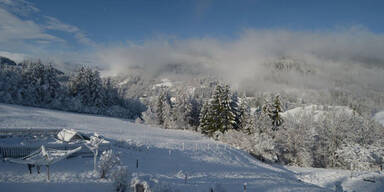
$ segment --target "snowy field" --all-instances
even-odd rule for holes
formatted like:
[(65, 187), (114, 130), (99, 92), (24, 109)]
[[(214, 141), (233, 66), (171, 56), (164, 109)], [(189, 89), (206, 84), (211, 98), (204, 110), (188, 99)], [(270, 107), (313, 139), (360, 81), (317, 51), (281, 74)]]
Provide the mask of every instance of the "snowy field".
[[(214, 188), (216, 192), (243, 192), (243, 186), (246, 182), (248, 192), (261, 191), (335, 191), (335, 184), (340, 183), (344, 191), (384, 191), (384, 180), (383, 173), (377, 172), (353, 172), (342, 170), (316, 169), (290, 167), (277, 165), (268, 165), (254, 159), (245, 152), (232, 148), (225, 144), (216, 142), (197, 133), (186, 131), (161, 129), (133, 123), (128, 120), (64, 112), (13, 105), (0, 104), (0, 128), (44, 128), (48, 129), (67, 128), (72, 128), (85, 133), (91, 133), (96, 132), (113, 141), (114, 145), (114, 151), (119, 152), (122, 163), (128, 167), (130, 173), (146, 180), (159, 181), (160, 185), (170, 188), (175, 191), (187, 192), (192, 191), (209, 191), (210, 188)], [(93, 158), (74, 157), (60, 162), (51, 166), (51, 180), (47, 181), (44, 167), (41, 175), (34, 173), (30, 175), (26, 166), (19, 165), (6, 162), (0, 162), (0, 191), (42, 191), (112, 191), (112, 181), (108, 179), (101, 179), (92, 171), (93, 165)], [(139, 163), (139, 168), (135, 168), (137, 159)]]

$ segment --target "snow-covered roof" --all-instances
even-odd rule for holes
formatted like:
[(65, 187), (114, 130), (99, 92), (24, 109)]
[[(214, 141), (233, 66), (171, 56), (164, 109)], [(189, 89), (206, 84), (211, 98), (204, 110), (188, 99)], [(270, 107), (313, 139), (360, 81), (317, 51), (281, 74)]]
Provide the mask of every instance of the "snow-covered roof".
[(81, 133), (80, 135), (77, 131), (70, 129), (63, 129), (57, 134), (57, 138), (62, 141), (67, 142), (71, 142), (77, 140), (81, 140), (82, 138)]

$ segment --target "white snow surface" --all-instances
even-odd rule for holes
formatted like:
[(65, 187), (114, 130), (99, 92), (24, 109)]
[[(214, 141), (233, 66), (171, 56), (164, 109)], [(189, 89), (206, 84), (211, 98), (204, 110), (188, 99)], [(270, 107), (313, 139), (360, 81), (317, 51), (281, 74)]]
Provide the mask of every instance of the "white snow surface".
[(153, 87), (153, 89), (157, 87), (172, 87), (173, 85), (172, 81), (169, 80), (169, 79), (163, 78), (165, 79), (161, 79), (161, 83), (155, 84)]
[(374, 117), (374, 119), (380, 123), (384, 126), (384, 111), (382, 111), (377, 113), (376, 113)]
[[(0, 104), (0, 128), (44, 128), (48, 129), (67, 128), (86, 133), (96, 132), (115, 142), (113, 150), (120, 153), (120, 158), (123, 164), (127, 166), (129, 172), (142, 178), (151, 178), (157, 180), (163, 185), (175, 191), (186, 192), (192, 192), (208, 191), (212, 187), (217, 192), (241, 192), (246, 182), (247, 192), (260, 191), (296, 191), (334, 191), (336, 182), (340, 182), (346, 191), (379, 191), (383, 189), (381, 173), (369, 172), (356, 172), (354, 178), (349, 171), (337, 170), (299, 168), (265, 164), (253, 158), (245, 152), (230, 147), (222, 143), (214, 141), (195, 132), (175, 130), (167, 130), (134, 123), (127, 120), (121, 119), (56, 111), (44, 109), (4, 104)], [(91, 191), (99, 192), (104, 191), (112, 191), (113, 182), (109, 179), (99, 179), (97, 174), (92, 171), (93, 165), (93, 158), (86, 158), (76, 157), (61, 161), (50, 168), (51, 180), (47, 181), (44, 167), (41, 175), (34, 173), (30, 175), (26, 166), (19, 165), (0, 161), (0, 189), (7, 191)], [(363, 180), (366, 176), (374, 179), (375, 183)], [(136, 160), (139, 160), (139, 168), (136, 168)]]
[(315, 122), (316, 121), (319, 120), (325, 117), (330, 111), (338, 113), (345, 113), (349, 115), (351, 115), (353, 114), (353, 110), (350, 108), (346, 106), (329, 106), (317, 105), (311, 104), (313, 105), (308, 105), (300, 107), (297, 107), (286, 111), (280, 114), (284, 117), (286, 117), (289, 115), (293, 116), (296, 115), (300, 115), (313, 113)]

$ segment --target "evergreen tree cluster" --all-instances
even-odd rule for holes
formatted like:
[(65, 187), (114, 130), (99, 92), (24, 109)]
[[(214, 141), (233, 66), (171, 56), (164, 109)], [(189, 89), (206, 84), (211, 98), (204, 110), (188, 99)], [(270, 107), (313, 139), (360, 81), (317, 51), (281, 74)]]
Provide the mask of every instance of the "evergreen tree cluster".
[(212, 93), (211, 98), (207, 99), (198, 98), (192, 94), (188, 94), (187, 90), (181, 90), (177, 92), (177, 96), (173, 97), (170, 94), (166, 89), (161, 92), (159, 96), (155, 97), (152, 102), (150, 102), (146, 112), (143, 113), (143, 119), (146, 123), (160, 125), (165, 128), (172, 129), (188, 129), (196, 131), (200, 131), (204, 134), (214, 137), (214, 133), (218, 131), (222, 133), (232, 129), (245, 131), (251, 133), (251, 125), (253, 122), (250, 109), (245, 97), (240, 99), (237, 93), (232, 93), (229, 86), (217, 84)]
[(147, 123), (153, 124), (160, 125), (165, 128), (170, 129), (188, 129), (197, 131), (199, 123), (199, 116), (201, 108), (201, 105), (197, 98), (195, 98), (191, 95), (187, 94), (184, 90), (179, 91), (177, 97), (172, 97), (167, 90), (163, 90), (158, 97), (154, 98), (154, 102), (150, 103), (147, 109), (143, 114), (143, 120)]
[(0, 102), (33, 106), (57, 109), (70, 111), (90, 113), (129, 118), (135, 118), (140, 116), (141, 111), (145, 108), (140, 102), (132, 99), (126, 99), (116, 86), (116, 83), (109, 79), (105, 79), (101, 78), (99, 72), (88, 67), (81, 67), (78, 72), (71, 75), (67, 75), (50, 65), (43, 65), (40, 61), (34, 62), (25, 61), (17, 65), (0, 65)]
[(230, 129), (237, 127), (236, 120), (237, 114), (238, 114), (236, 101), (233, 101), (229, 86), (227, 85), (223, 86), (221, 85), (217, 85), (213, 94), (209, 102), (203, 106), (207, 108), (203, 110), (206, 113), (202, 115), (201, 123), (201, 127), (202, 133), (212, 136), (214, 132), (219, 131), (224, 133)]

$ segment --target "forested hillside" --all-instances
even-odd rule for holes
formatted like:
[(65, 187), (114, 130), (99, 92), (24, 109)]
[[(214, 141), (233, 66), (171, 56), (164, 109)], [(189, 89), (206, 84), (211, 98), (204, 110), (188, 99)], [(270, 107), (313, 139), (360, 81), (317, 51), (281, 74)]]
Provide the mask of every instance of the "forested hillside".
[(79, 68), (79, 70), (70, 74), (65, 74), (51, 65), (42, 63), (39, 61), (25, 61), (18, 64), (2, 56), (0, 66), (0, 102), (42, 107), (76, 112), (98, 114), (111, 116), (128, 118), (133, 119), (140, 116), (140, 113), (146, 108), (140, 102), (134, 99), (125, 98), (123, 93), (118, 89), (115, 82), (109, 78), (101, 78), (98, 71), (84, 66)]

